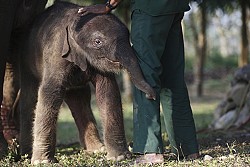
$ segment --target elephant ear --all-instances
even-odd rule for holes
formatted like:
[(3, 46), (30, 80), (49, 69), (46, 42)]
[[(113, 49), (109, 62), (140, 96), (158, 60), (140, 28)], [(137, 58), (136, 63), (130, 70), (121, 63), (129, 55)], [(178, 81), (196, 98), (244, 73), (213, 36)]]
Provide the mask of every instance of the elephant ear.
[(87, 67), (87, 63), (86, 58), (84, 55), (84, 51), (82, 49), (77, 43), (70, 32), (68, 27), (66, 27), (66, 32), (64, 36), (64, 39), (62, 53), (62, 58), (63, 58), (69, 61), (74, 63), (76, 65), (81, 68), (82, 71), (86, 71)]

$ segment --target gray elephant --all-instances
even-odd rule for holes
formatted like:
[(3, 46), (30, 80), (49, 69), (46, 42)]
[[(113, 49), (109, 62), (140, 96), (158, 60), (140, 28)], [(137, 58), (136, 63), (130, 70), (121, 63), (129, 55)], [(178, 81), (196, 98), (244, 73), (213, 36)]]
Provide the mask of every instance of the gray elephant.
[[(142, 74), (134, 52), (129, 41), (129, 32), (125, 25), (112, 14), (99, 15), (91, 14), (80, 16), (77, 12), (80, 7), (73, 4), (60, 2), (55, 4), (49, 8), (37, 19), (33, 26), (26, 44), (21, 62), (21, 83), (20, 106), (20, 144), (21, 154), (31, 153), (31, 143), (33, 142), (32, 164), (55, 162), (56, 124), (60, 106), (64, 100), (70, 109), (77, 125), (81, 142), (87, 150), (99, 150), (103, 148), (103, 144), (100, 139), (90, 105), (90, 83), (94, 84), (97, 104), (100, 110), (103, 127), (104, 141), (105, 148), (107, 152), (107, 158), (117, 160), (123, 159), (130, 154), (127, 148), (124, 130), (121, 100), (119, 89), (115, 77), (114, 73), (118, 72), (122, 67), (128, 71), (135, 86), (144, 92), (148, 99), (155, 99), (155, 92), (145, 81)], [(32, 142), (32, 126), (34, 138)], [(34, 122), (32, 122), (32, 117), (34, 117)]]
[[(12, 89), (5, 92), (11, 92), (11, 95), (8, 94), (5, 99), (2, 106), (3, 94), (3, 90), (4, 74), (7, 79), (6, 84), (7, 85), (13, 81), (11, 77), (12, 70), (12, 64), (8, 65), (8, 68), (6, 74), (5, 73), (6, 62), (12, 63), (13, 61), (9, 62), (11, 54), (14, 61), (18, 59), (18, 53), (17, 49), (19, 44), (22, 43), (21, 40), (25, 32), (29, 27), (31, 23), (37, 14), (44, 10), (47, 0), (1, 0), (0, 3), (0, 45), (1, 46), (0, 51), (0, 60), (1, 58), (0, 65), (0, 101), (1, 111), (1, 115), (4, 121), (3, 122), (4, 126), (5, 125), (9, 124), (5, 122), (6, 118), (10, 111), (9, 108), (13, 105), (12, 101), (7, 100), (12, 96), (16, 96), (18, 89)], [(3, 135), (3, 129), (2, 124), (0, 118), (0, 159), (7, 151), (7, 144), (5, 139)], [(7, 131), (9, 130), (7, 127)]]

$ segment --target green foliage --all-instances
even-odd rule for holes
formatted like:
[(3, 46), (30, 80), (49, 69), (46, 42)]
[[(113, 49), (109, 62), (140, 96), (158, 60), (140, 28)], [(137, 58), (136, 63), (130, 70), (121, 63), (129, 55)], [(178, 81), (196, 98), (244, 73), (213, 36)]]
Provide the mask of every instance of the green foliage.
[(238, 64), (237, 65), (238, 61), (238, 55), (231, 55), (226, 57), (222, 57), (220, 53), (216, 50), (212, 50), (209, 56), (208, 57), (206, 65), (205, 64), (205, 69), (210, 70), (219, 69), (217, 68), (222, 68), (226, 70), (227, 69), (233, 69), (237, 68)]
[[(238, 67), (238, 55), (231, 55), (224, 57), (222, 57), (218, 50), (214, 49), (212, 50), (211, 50), (207, 58), (204, 69), (206, 70), (204, 71), (215, 71), (218, 69), (224, 69), (225, 71), (230, 70), (232, 70)], [(194, 67), (195, 57), (193, 56), (186, 56), (185, 69), (186, 72), (192, 72), (194, 71)]]
[(193, 72), (194, 70), (194, 64), (193, 66), (194, 62), (194, 56), (186, 56), (185, 61), (185, 72)]
[(193, 1), (198, 2), (199, 6), (202, 8), (207, 8), (209, 12), (213, 13), (216, 9), (220, 9), (225, 12), (232, 12), (232, 10), (239, 8), (239, 4), (243, 2), (244, 1), (244, 4), (248, 5), (250, 8), (250, 0), (192, 0)]

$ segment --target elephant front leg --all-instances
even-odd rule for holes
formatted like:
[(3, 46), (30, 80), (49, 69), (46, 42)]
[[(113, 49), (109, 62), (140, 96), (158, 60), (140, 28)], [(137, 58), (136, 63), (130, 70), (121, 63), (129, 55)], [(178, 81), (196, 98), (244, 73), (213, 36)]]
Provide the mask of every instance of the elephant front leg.
[(122, 110), (121, 99), (119, 89), (114, 75), (110, 75), (103, 77), (105, 76), (98, 75), (96, 79), (96, 100), (99, 108), (101, 112), (101, 115), (104, 132), (104, 143), (106, 147), (108, 154), (107, 153), (107, 158), (113, 160), (120, 160), (131, 157), (130, 151), (129, 153), (126, 142), (125, 135), (123, 120), (123, 115)]
[(0, 144), (0, 153), (4, 151), (1, 151), (2, 150), (7, 151), (7, 145), (5, 141), (6, 140), (9, 145), (11, 149), (18, 149), (15, 147), (17, 144), (15, 139), (18, 139), (18, 130), (16, 124), (20, 122), (13, 118), (18, 118), (16, 117), (11, 116), (14, 115), (12, 111), (13, 110), (15, 111), (14, 107), (15, 101), (17, 98), (18, 100), (17, 96), (19, 88), (19, 84), (18, 77), (16, 69), (13, 64), (7, 63), (6, 66), (4, 81), (3, 96), (3, 100), (1, 106), (1, 121), (0, 119), (1, 127), (1, 132), (3, 132), (4, 138), (3, 138), (1, 133), (0, 135), (0, 142), (1, 144), (3, 140), (3, 145)]
[(52, 82), (48, 82), (50, 83), (43, 83), (39, 89), (38, 96), (38, 101), (36, 106), (34, 124), (33, 134), (34, 136), (33, 149), (33, 153), (32, 158), (31, 160), (32, 164), (48, 163), (53, 163), (58, 161), (54, 158), (55, 153), (56, 137), (56, 125), (60, 106), (62, 105), (64, 91), (62, 90), (60, 86), (58, 86)]
[(65, 101), (68, 105), (71, 111), (77, 126), (79, 133), (80, 140), (81, 144), (87, 151), (96, 152), (101, 152), (105, 150), (104, 145), (101, 141), (97, 130), (95, 118), (94, 118), (90, 104), (91, 97), (91, 93), (89, 85), (85, 86), (87, 87), (77, 88), (79, 89), (73, 89), (67, 90), (66, 94)]
[(19, 100), (19, 93), (18, 93), (20, 88), (19, 85), (19, 81), (18, 70), (15, 65), (8, 63), (7, 62), (6, 67), (4, 82), (3, 99), (3, 100), (1, 108), (2, 126), (3, 124), (4, 131), (3, 129), (4, 136), (8, 143), (11, 147), (11, 148), (17, 143), (12, 143), (17, 139), (18, 141), (19, 126), (18, 128), (19, 122), (19, 120), (18, 115), (19, 115), (17, 107)]

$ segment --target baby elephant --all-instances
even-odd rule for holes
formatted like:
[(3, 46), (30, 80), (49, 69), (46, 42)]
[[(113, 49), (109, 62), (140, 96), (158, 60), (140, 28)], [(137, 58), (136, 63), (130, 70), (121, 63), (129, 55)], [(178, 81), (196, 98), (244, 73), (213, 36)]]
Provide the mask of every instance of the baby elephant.
[[(21, 154), (30, 154), (33, 149), (32, 158), (32, 164), (42, 163), (57, 162), (54, 157), (56, 141), (56, 126), (59, 110), (63, 100), (67, 103), (72, 113), (79, 131), (80, 140), (85, 149), (90, 150), (99, 150), (104, 147), (99, 138), (95, 120), (92, 113), (90, 105), (90, 89), (89, 82), (95, 86), (96, 99), (101, 115), (102, 124), (103, 124), (104, 143), (107, 154), (107, 158), (117, 160), (125, 158), (129, 153), (127, 149), (123, 121), (121, 99), (114, 73), (118, 71), (123, 67), (128, 71), (135, 86), (144, 92), (149, 99), (155, 99), (155, 92), (145, 81), (142, 74), (134, 52), (130, 45), (128, 29), (114, 15), (110, 14), (99, 15), (93, 14), (89, 14), (82, 16), (78, 15), (77, 11), (81, 7), (73, 4), (60, 2), (47, 9), (41, 16), (36, 19), (29, 35), (21, 60), (21, 74), (20, 115), (21, 119), (20, 126), (20, 148)], [(31, 147), (33, 141), (33, 148)]]

